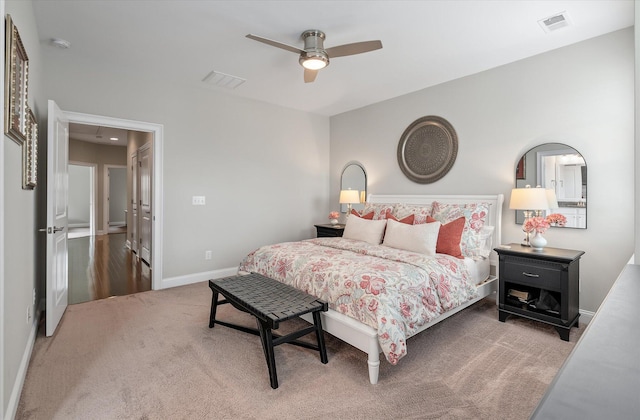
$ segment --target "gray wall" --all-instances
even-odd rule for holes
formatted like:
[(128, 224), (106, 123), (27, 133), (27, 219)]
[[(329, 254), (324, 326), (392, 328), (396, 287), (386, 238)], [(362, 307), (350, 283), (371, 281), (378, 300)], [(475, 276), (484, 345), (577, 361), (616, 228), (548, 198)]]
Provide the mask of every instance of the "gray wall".
[[(331, 118), (331, 198), (334, 208), (338, 208), (337, 202), (340, 171), (349, 160), (361, 161), (367, 170), (370, 193), (504, 194), (503, 223), (503, 243), (520, 242), (522, 238), (521, 226), (515, 224), (514, 214), (508, 207), (511, 188), (515, 186), (515, 169), (518, 159), (533, 146), (548, 142), (566, 143), (581, 152), (587, 162), (589, 175), (588, 229), (552, 229), (545, 234), (550, 246), (587, 251), (581, 262), (581, 281), (580, 306), (582, 310), (595, 311), (634, 250), (634, 184), (634, 51), (633, 32), (630, 28), (380, 103)], [(396, 152), (399, 139), (406, 127), (418, 118), (427, 115), (438, 115), (447, 119), (454, 127), (459, 137), (459, 149), (457, 159), (450, 172), (436, 183), (424, 185), (413, 183), (403, 175), (397, 163)]]
[[(329, 207), (329, 118), (230, 96), (225, 92), (203, 87), (188, 88), (156, 83), (145, 75), (107, 74), (85, 62), (71, 62), (57, 51), (47, 51), (45, 55), (47, 91), (63, 110), (164, 124), (164, 177), (163, 200), (164, 210), (163, 277), (170, 278), (237, 266), (243, 256), (259, 245), (270, 242), (308, 238), (315, 235), (313, 224), (325, 220)], [(195, 195), (206, 196), (206, 206), (192, 206), (190, 198)], [(204, 260), (205, 250), (212, 250), (213, 260)]]
[[(0, 217), (4, 218), (4, 229), (0, 238), (4, 243), (4, 262), (3, 266), (4, 292), (0, 297), (3, 301), (3, 311), (0, 317), (3, 335), (1, 387), (2, 391), (2, 412), (7, 414), (10, 404), (15, 408), (19, 397), (17, 385), (21, 384), (22, 378), (19, 374), (21, 366), (25, 367), (28, 362), (29, 350), (35, 336), (35, 316), (27, 323), (27, 309), (36, 314), (32, 294), (36, 284), (36, 242), (38, 226), (36, 222), (36, 195), (43, 189), (41, 177), (36, 190), (22, 190), (22, 153), (19, 145), (3, 135), (4, 206)], [(46, 101), (42, 76), (42, 63), (40, 51), (40, 41), (37, 35), (31, 2), (25, 1), (10, 1), (5, 4), (5, 12), (11, 16), (18, 29), (29, 58), (29, 105), (33, 109), (40, 127), (46, 127)], [(42, 142), (38, 152), (43, 152)], [(42, 162), (42, 153), (37, 161)], [(39, 129), (40, 133), (47, 130)]]

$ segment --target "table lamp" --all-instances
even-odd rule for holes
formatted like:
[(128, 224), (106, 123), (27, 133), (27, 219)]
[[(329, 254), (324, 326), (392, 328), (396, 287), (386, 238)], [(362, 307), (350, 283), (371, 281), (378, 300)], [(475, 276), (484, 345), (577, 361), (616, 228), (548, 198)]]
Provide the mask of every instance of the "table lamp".
[[(509, 208), (515, 210), (522, 210), (525, 218), (524, 223), (533, 216), (534, 212), (538, 212), (549, 208), (549, 201), (547, 197), (547, 190), (542, 188), (532, 188), (528, 185), (524, 188), (516, 188), (512, 189)], [(530, 246), (529, 240), (531, 235), (527, 232), (525, 238), (522, 244), (524, 246)]]
[(356, 204), (360, 203), (360, 195), (358, 190), (352, 190), (350, 189), (346, 190), (340, 190), (339, 204), (347, 204), (347, 217), (351, 212), (352, 204)]

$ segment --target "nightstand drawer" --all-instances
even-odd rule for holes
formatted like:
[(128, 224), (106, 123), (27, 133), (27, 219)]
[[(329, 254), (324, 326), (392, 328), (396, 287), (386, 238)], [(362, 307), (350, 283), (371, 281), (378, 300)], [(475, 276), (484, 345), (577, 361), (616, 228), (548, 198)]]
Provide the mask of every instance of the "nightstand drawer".
[(345, 226), (344, 224), (322, 224), (318, 225), (314, 225), (317, 230), (317, 237), (341, 237), (343, 234)]
[(507, 258), (504, 262), (502, 275), (506, 281), (512, 281), (521, 284), (528, 285), (549, 290), (561, 291), (561, 282), (562, 274), (559, 264), (547, 263), (529, 259), (528, 258)]

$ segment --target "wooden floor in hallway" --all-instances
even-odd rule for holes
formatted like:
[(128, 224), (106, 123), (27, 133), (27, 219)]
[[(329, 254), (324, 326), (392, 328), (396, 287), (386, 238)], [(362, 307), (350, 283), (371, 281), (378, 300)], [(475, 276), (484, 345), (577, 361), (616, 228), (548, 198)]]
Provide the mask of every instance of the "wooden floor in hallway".
[(68, 240), (69, 294), (69, 304), (79, 303), (151, 290), (151, 269), (143, 262), (125, 245), (126, 233), (79, 237)]

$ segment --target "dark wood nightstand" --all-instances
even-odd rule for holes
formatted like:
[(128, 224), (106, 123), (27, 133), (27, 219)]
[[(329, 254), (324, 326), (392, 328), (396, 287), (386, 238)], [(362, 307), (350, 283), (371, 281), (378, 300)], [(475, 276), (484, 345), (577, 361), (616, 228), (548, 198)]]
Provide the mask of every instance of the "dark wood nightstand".
[(342, 237), (345, 228), (345, 224), (317, 224), (313, 226), (315, 226), (317, 230), (317, 237)]
[(504, 322), (509, 315), (515, 315), (553, 325), (558, 332), (562, 340), (569, 341), (569, 331), (572, 326), (577, 326), (579, 315), (579, 261), (583, 251), (546, 247), (541, 252), (518, 244), (512, 243), (505, 247), (494, 248), (499, 256), (499, 321)]

